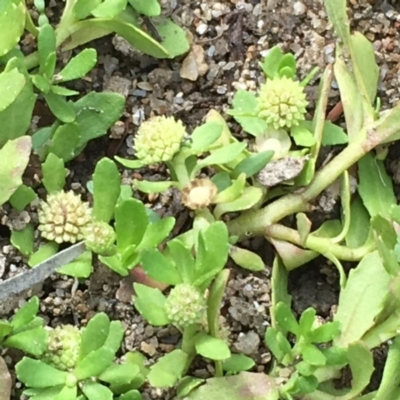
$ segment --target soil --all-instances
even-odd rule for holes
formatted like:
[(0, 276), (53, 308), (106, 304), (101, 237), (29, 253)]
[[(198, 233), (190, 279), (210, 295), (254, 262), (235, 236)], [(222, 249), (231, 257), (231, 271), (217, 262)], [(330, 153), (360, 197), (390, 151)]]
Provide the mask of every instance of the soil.
[[(119, 124), (113, 128), (110, 136), (92, 141), (78, 158), (68, 164), (68, 187), (90, 199), (86, 186), (92, 175), (96, 163), (101, 157), (118, 155), (129, 158), (132, 154), (132, 140), (141, 121), (153, 115), (166, 114), (180, 118), (190, 131), (199, 124), (210, 109), (215, 109), (223, 113), (228, 108), (236, 88), (253, 89), (263, 80), (258, 63), (269, 48), (277, 44), (285, 51), (293, 51), (298, 61), (300, 79), (305, 77), (316, 65), (321, 70), (334, 59), (334, 40), (321, 0), (272, 0), (190, 1), (164, 0), (164, 13), (188, 31), (191, 42), (198, 53), (192, 61), (183, 56), (173, 60), (157, 60), (137, 52), (120, 39), (110, 36), (89, 44), (98, 51), (98, 64), (86, 79), (71, 83), (71, 87), (82, 92), (108, 90), (122, 93), (126, 98), (126, 110)], [(147, 324), (128, 301), (130, 284), (97, 262), (89, 280), (77, 282), (66, 276), (55, 275), (46, 280), (38, 292), (41, 299), (41, 314), (51, 327), (65, 322), (84, 326), (93, 314), (104, 310), (113, 318), (122, 321), (126, 330), (122, 351), (140, 350), (146, 356), (151, 364), (179, 343), (179, 334), (174, 327), (157, 328)], [(255, 239), (243, 244), (262, 255), (267, 267), (262, 273), (251, 273), (230, 264), (231, 275), (222, 310), (232, 349), (253, 357), (260, 372), (268, 369), (271, 356), (263, 343), (264, 332), (269, 323), (270, 283), (272, 249), (263, 239)], [(352, 20), (352, 27), (364, 33), (373, 43), (381, 70), (379, 93), (383, 108), (391, 107), (400, 100), (399, 74), (400, 60), (400, 3), (392, 5), (385, 1), (350, 0), (349, 10)], [(298, 314), (311, 305), (315, 307), (322, 318), (329, 319), (338, 298), (338, 279), (335, 269), (322, 257), (290, 274), (290, 291), (293, 297), (293, 308)], [(18, 218), (5, 206), (0, 215), (4, 225), (0, 225), (0, 278), (5, 279), (25, 268), (23, 258), (10, 245), (8, 225)], [(171, 191), (161, 197), (149, 197), (137, 194), (162, 215), (174, 215), (180, 233), (190, 227), (190, 216)], [(135, 171), (121, 169), (126, 184), (139, 176), (156, 181), (167, 174), (166, 168)], [(398, 163), (399, 144), (390, 148), (387, 164), (388, 170), (396, 185), (396, 192), (400, 198), (400, 183)], [(144, 399), (175, 399), (175, 390), (162, 390), (146, 387), (142, 390)], [(213, 365), (202, 361), (195, 363), (190, 373), (195, 376), (205, 378), (213, 376)], [(36, 108), (40, 126), (51, 124), (51, 115), (42, 104)], [(317, 95), (318, 75), (308, 89), (310, 117)], [(334, 83), (328, 104), (331, 111), (338, 102), (338, 92)], [(40, 188), (35, 175), (35, 160), (33, 160), (27, 178)], [(8, 352), (4, 358), (11, 368), (20, 355)], [(376, 357), (377, 371), (386, 357), (382, 350)], [(243, 137), (238, 126), (227, 116), (232, 131)], [(320, 221), (333, 215), (310, 215), (317, 226)], [(20, 399), (17, 382), (13, 399)], [(52, 9), (54, 15), (60, 14), (56, 4)], [(37, 218), (34, 212), (26, 218)]]

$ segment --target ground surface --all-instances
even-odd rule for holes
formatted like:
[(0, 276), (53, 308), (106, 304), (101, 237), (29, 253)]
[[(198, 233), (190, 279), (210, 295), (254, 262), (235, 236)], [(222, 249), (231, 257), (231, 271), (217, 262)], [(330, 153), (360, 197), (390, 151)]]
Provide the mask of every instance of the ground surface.
[[(110, 37), (90, 44), (98, 50), (99, 63), (86, 79), (75, 83), (74, 87), (84, 92), (91, 90), (113, 90), (126, 95), (126, 111), (119, 126), (114, 129), (112, 138), (103, 138), (92, 142), (80, 157), (69, 164), (69, 186), (87, 197), (86, 183), (91, 177), (96, 161), (105, 155), (132, 155), (132, 139), (141, 120), (153, 114), (167, 114), (182, 119), (190, 132), (212, 107), (223, 113), (230, 104), (235, 88), (253, 89), (263, 80), (257, 63), (269, 48), (277, 44), (284, 50), (293, 52), (298, 60), (300, 78), (305, 77), (314, 66), (322, 68), (334, 58), (333, 38), (321, 0), (213, 1), (189, 1), (169, 0), (163, 2), (164, 12), (188, 30), (195, 51), (192, 57), (172, 60), (156, 60), (133, 51), (121, 39)], [(96, 312), (105, 311), (113, 318), (121, 320), (126, 328), (123, 351), (139, 350), (146, 355), (151, 363), (177, 345), (180, 339), (177, 331), (170, 327), (157, 329), (145, 323), (129, 303), (131, 282), (125, 282), (101, 265), (96, 265), (95, 272), (89, 281), (83, 282), (71, 293), (75, 280), (66, 277), (54, 276), (46, 281), (40, 293), (42, 301), (42, 314), (52, 326), (62, 323), (84, 324)], [(246, 272), (232, 265), (231, 277), (222, 311), (229, 331), (232, 349), (250, 356), (256, 360), (258, 372), (268, 368), (270, 355), (263, 345), (263, 335), (269, 320), (270, 289), (269, 276), (272, 257), (271, 248), (261, 238), (245, 244), (260, 253), (266, 261), (266, 272), (255, 274)], [(350, 11), (353, 27), (364, 33), (373, 42), (381, 69), (381, 80), (379, 92), (384, 108), (397, 104), (400, 97), (399, 73), (400, 61), (400, 3), (393, 8), (385, 3), (350, 0)], [(309, 306), (315, 306), (322, 318), (330, 317), (331, 307), (337, 303), (337, 280), (335, 271), (321, 258), (291, 274), (290, 288), (293, 298), (295, 311), (300, 312)], [(158, 198), (141, 197), (145, 202), (152, 205), (160, 214), (172, 215), (178, 219), (178, 229), (183, 230), (190, 226), (190, 217), (171, 192)], [(23, 259), (10, 247), (8, 227), (0, 225), (0, 278), (7, 278), (23, 265)], [(396, 183), (400, 183), (398, 163), (399, 146), (393, 146), (386, 164)], [(174, 391), (163, 391), (145, 388), (144, 399), (174, 399)], [(205, 378), (213, 375), (213, 366), (199, 361), (190, 373)], [(165, 169), (148, 169), (135, 173), (154, 180), (166, 175)], [(4, 224), (16, 223), (22, 217), (13, 215), (5, 208), (0, 216)], [(316, 98), (318, 79), (309, 87), (310, 115)], [(49, 116), (45, 109), (38, 107), (35, 113), (40, 116), (39, 125), (47, 125)], [(338, 94), (333, 85), (329, 109), (338, 102)], [(129, 182), (133, 177), (132, 171), (123, 171), (125, 181)], [(33, 161), (28, 179), (34, 180), (35, 167)], [(5, 358), (11, 365), (15, 360), (15, 355), (9, 354)], [(240, 135), (237, 125), (230, 121), (232, 130)], [(331, 216), (311, 215), (311, 219), (323, 219)], [(33, 213), (21, 219), (36, 219)]]

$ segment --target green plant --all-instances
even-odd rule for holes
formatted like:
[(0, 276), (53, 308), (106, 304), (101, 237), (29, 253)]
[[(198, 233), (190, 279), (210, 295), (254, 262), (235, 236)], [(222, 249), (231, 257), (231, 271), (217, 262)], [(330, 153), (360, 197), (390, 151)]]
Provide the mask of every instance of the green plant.
[(126, 356), (125, 362), (118, 364), (114, 362), (115, 355), (119, 348), (123, 337), (123, 329), (120, 321), (110, 321), (106, 314), (100, 313), (91, 319), (86, 327), (81, 329), (66, 325), (50, 331), (46, 350), (38, 360), (25, 357), (16, 365), (17, 378), (27, 386), (24, 392), (31, 400), (44, 398), (63, 399), (99, 399), (140, 400), (141, 396), (138, 389), (144, 381), (143, 372), (143, 360), (133, 353)]

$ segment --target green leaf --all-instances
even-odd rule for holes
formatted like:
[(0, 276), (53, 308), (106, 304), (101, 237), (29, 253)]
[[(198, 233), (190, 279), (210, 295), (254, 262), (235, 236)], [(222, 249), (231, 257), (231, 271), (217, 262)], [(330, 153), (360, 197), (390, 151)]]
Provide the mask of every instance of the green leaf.
[(256, 96), (252, 93), (248, 91), (242, 90), (237, 90), (233, 98), (232, 103), (233, 109), (228, 111), (229, 114), (235, 116), (257, 116), (258, 104)]
[(177, 349), (158, 359), (157, 363), (152, 366), (147, 378), (151, 386), (161, 388), (166, 387), (170, 387), (174, 386), (177, 381), (182, 377), (186, 368), (186, 364), (188, 359), (188, 355), (181, 350)]
[(234, 169), (231, 174), (232, 178), (237, 178), (240, 174), (245, 173), (247, 178), (249, 178), (253, 176), (263, 169), (268, 163), (272, 158), (274, 154), (274, 151), (268, 150), (267, 151), (263, 151), (259, 153), (252, 154), (244, 159), (240, 162), (238, 164)]
[(103, 0), (77, 0), (74, 5), (73, 9), (73, 13), (75, 17), (76, 18), (80, 20), (80, 19), (84, 19), (90, 15), (93, 9), (94, 9), (103, 2), (101, 1)]
[(74, 96), (79, 95), (79, 92), (74, 90), (71, 90), (61, 86), (55, 85), (54, 84), (50, 87), (50, 91), (55, 94), (61, 96), (67, 97), (68, 96)]
[(13, 327), (11, 323), (9, 321), (5, 320), (1, 319), (3, 320), (0, 320), (0, 338), (1, 340), (13, 331)]
[(96, 377), (108, 368), (112, 363), (115, 357), (114, 351), (106, 347), (101, 347), (91, 352), (84, 358), (79, 361), (73, 372), (77, 379), (81, 380), (86, 379), (92, 377)]
[(253, 359), (242, 354), (231, 354), (230, 358), (229, 358), (223, 362), (223, 367), (224, 371), (230, 372), (232, 373), (236, 373), (249, 370), (255, 366), (255, 363)]
[(229, 212), (233, 212), (246, 210), (251, 208), (255, 205), (262, 199), (263, 193), (261, 189), (256, 187), (247, 187), (239, 198), (231, 202), (227, 203), (219, 204), (215, 207), (214, 211), (214, 215), (216, 219), (220, 219), (222, 215)]
[(158, 0), (128, 0), (131, 6), (140, 14), (146, 15), (146, 16), (150, 17), (154, 17), (160, 15), (161, 12), (161, 8), (159, 3)]
[(390, 209), (393, 204), (397, 204), (397, 200), (394, 193), (392, 181), (387, 174), (384, 165), (382, 161), (378, 160), (372, 154), (368, 154), (359, 160), (358, 165), (358, 172), (359, 178), (358, 191), (362, 199), (365, 206), (372, 217), (379, 214), (388, 219), (390, 218)]
[(77, 278), (88, 278), (93, 271), (92, 252), (90, 251), (86, 251), (83, 253), (73, 261), (57, 269), (57, 273), (66, 275), (71, 276)]
[(168, 242), (168, 250), (175, 263), (176, 268), (178, 272), (181, 282), (191, 284), (193, 281), (195, 270), (195, 261), (191, 251), (185, 247), (183, 243), (179, 239), (175, 239)]
[[(165, 191), (175, 184), (174, 183), (173, 181), (142, 181), (134, 180), (133, 185), (133, 187), (136, 187), (139, 191), (150, 194), (155, 193), (160, 193)], [(123, 163), (120, 163), (126, 167), (131, 168), (132, 164), (127, 164), (132, 160), (126, 160), (128, 163), (121, 162)], [(134, 160), (131, 162), (135, 162), (138, 160)], [(136, 167), (132, 168), (135, 169)], [(141, 163), (140, 160), (139, 163)], [(117, 156), (116, 159), (118, 158)]]
[(345, 288), (341, 290), (337, 312), (333, 320), (340, 322), (341, 334), (334, 342), (338, 346), (344, 347), (361, 339), (368, 330), (374, 326), (376, 317), (380, 314), (384, 306), (383, 301), (388, 292), (390, 277), (385, 270), (383, 266), (377, 251), (366, 255), (361, 261), (355, 269), (350, 270), (348, 279)]
[(218, 193), (216, 197), (212, 200), (214, 204), (228, 203), (234, 201), (240, 197), (243, 193), (244, 189), (246, 185), (246, 177), (245, 173), (242, 173), (232, 182), (229, 177), (229, 186)]
[(117, 236), (117, 245), (120, 252), (122, 252), (131, 245), (138, 245), (142, 239), (149, 223), (147, 214), (143, 203), (135, 199), (125, 199), (115, 208), (115, 228)]
[(311, 365), (318, 366), (324, 366), (326, 362), (326, 359), (322, 352), (315, 346), (311, 344), (306, 344), (302, 346), (302, 350), (301, 350), (304, 361), (305, 361)]
[(199, 170), (207, 166), (216, 165), (220, 165), (228, 163), (234, 160), (246, 147), (246, 143), (241, 143), (237, 142), (216, 150), (212, 152), (209, 156), (202, 160), (198, 162), (197, 167)]
[(285, 332), (290, 332), (298, 336), (300, 332), (300, 327), (288, 305), (282, 302), (281, 302), (276, 305), (275, 312), (274, 312), (277, 325)]
[(142, 267), (146, 272), (149, 276), (157, 281), (165, 283), (174, 286), (182, 282), (182, 280), (176, 267), (162, 254), (156, 249), (151, 249), (143, 252), (141, 258), (141, 263)]
[(28, 256), (33, 253), (34, 249), (34, 229), (33, 224), (27, 224), (22, 230), (18, 231), (14, 230), (12, 231), (10, 240), (12, 245), (22, 253), (23, 255)]
[(206, 151), (215, 144), (220, 137), (222, 133), (222, 125), (218, 123), (214, 122), (207, 122), (200, 126), (195, 128), (190, 137), (191, 141), (190, 149), (192, 154), (198, 154), (202, 153)]
[(88, 400), (99, 400), (97, 399), (106, 400), (111, 400), (114, 398), (113, 393), (110, 389), (100, 383), (87, 380), (82, 386), (82, 391), (85, 395)]
[(248, 270), (253, 271), (262, 271), (265, 269), (265, 265), (263, 261), (260, 256), (253, 252), (246, 249), (241, 248), (234, 246), (229, 246), (229, 255), (237, 265)]
[(81, 78), (85, 76), (97, 63), (97, 53), (95, 49), (91, 48), (86, 48), (88, 49), (84, 49), (69, 61), (67, 65), (58, 73), (53, 77), (53, 81), (56, 83), (69, 81)]
[(65, 184), (65, 179), (67, 175), (67, 170), (64, 165), (64, 161), (56, 155), (51, 152), (47, 157), (45, 162), (42, 165), (42, 169), (43, 177), (42, 181), (45, 188), (49, 195), (58, 192), (62, 190)]
[(229, 243), (228, 242), (228, 232), (225, 224), (221, 222), (214, 222), (205, 229), (199, 232), (196, 249), (196, 255), (195, 270), (196, 278), (192, 285), (199, 286), (212, 279), (223, 269), (226, 263), (228, 256)]
[(113, 217), (115, 207), (121, 191), (121, 177), (115, 163), (111, 160), (107, 158), (102, 158), (97, 164), (93, 176), (93, 210), (92, 214), (94, 218), (100, 221), (109, 222)]
[(349, 22), (347, 14), (347, 4), (346, 0), (326, 0), (324, 1), (326, 12), (328, 15), (329, 20), (333, 25), (336, 34), (347, 47), (349, 47), (350, 39), (350, 35)]
[(51, 79), (56, 65), (56, 37), (55, 32), (52, 26), (48, 23), (40, 26), (38, 38), (39, 67), (39, 74), (44, 76), (48, 79)]
[[(154, 24), (156, 28), (159, 35), (161, 36), (162, 40), (161, 44), (164, 51), (168, 54), (168, 58), (173, 58), (186, 53), (189, 51), (190, 47), (189, 40), (188, 42), (186, 31), (176, 24), (170, 19), (162, 19), (159, 21), (155, 21)], [(148, 50), (146, 49), (142, 52), (150, 54)], [(165, 56), (159, 56), (155, 58), (165, 58)], [(135, 42), (133, 45), (139, 49)]]
[(51, 386), (61, 385), (65, 384), (68, 374), (68, 373), (64, 371), (60, 371), (38, 360), (34, 360), (25, 356), (21, 361), (18, 362), (15, 368), (18, 379), (26, 385), (26, 386), (34, 388), (45, 388)]
[[(16, 46), (19, 41), (21, 35), (23, 34), (25, 25), (25, 13), (27, 10), (24, 2), (6, 1), (5, 5), (3, 0), (0, 15), (0, 35), (1, 39), (0, 44), (0, 57), (6, 54)], [(0, 93), (5, 94), (1, 90)]]
[(115, 399), (118, 400), (141, 400), (143, 399), (142, 396), (138, 390), (130, 390), (130, 391), (123, 394), (117, 398)]
[(290, 356), (292, 351), (291, 346), (289, 342), (283, 334), (275, 328), (268, 327), (266, 331), (264, 340), (268, 348), (279, 362), (282, 362), (286, 356)]
[(334, 124), (329, 121), (325, 121), (323, 130), (322, 135), (322, 144), (323, 146), (327, 146), (343, 144), (347, 144), (348, 142), (348, 137), (344, 131), (340, 126)]
[(42, 326), (38, 326), (38, 327), (17, 333), (10, 336), (2, 343), (6, 347), (11, 347), (22, 350), (23, 352), (37, 356), (41, 355), (45, 351), (47, 344), (47, 333)]
[(133, 377), (139, 374), (140, 370), (139, 366), (129, 363), (123, 364), (113, 364), (99, 376), (99, 380), (106, 382), (110, 384), (119, 385), (124, 385), (128, 384), (132, 381)]
[(4, 72), (0, 73), (0, 93), (2, 94), (0, 102), (0, 112), (3, 111), (13, 103), (22, 91), (24, 87), (26, 80), (25, 76), (19, 72), (17, 68), (15, 68), (8, 72)]
[(105, 347), (107, 347), (113, 351), (114, 351), (114, 355), (118, 351), (121, 345), (123, 337), (124, 337), (124, 328), (121, 321), (111, 321), (107, 338), (104, 344)]
[(111, 256), (98, 256), (100, 261), (109, 268), (113, 271), (121, 275), (122, 276), (127, 276), (129, 273), (122, 261), (119, 253), (115, 255)]
[(48, 151), (55, 154), (57, 156), (67, 162), (74, 158), (79, 150), (79, 144), (81, 140), (81, 134), (80, 129), (77, 123), (73, 122), (60, 125), (55, 131), (51, 139), (51, 143), (48, 147)]
[(346, 245), (350, 248), (355, 248), (363, 245), (366, 241), (368, 237), (370, 229), (370, 217), (359, 196), (357, 196), (353, 199), (352, 199), (350, 211), (350, 226), (345, 239)]
[(57, 243), (53, 242), (49, 242), (39, 247), (39, 249), (30, 256), (28, 261), (28, 265), (32, 267), (33, 267), (42, 262), (46, 260), (57, 253), (59, 246)]
[(275, 46), (270, 49), (265, 57), (261, 63), (259, 63), (264, 73), (267, 77), (268, 78), (273, 78), (278, 75), (278, 71), (280, 66), (280, 63), (284, 55), (283, 51), (277, 46)]
[(51, 84), (49, 80), (41, 75), (31, 75), (32, 82), (37, 89), (41, 92), (45, 94), (49, 93), (50, 92)]
[(165, 217), (157, 221), (150, 223), (147, 227), (143, 237), (140, 243), (137, 247), (137, 251), (142, 251), (140, 250), (149, 249), (158, 246), (163, 240), (167, 238), (173, 228), (175, 224), (175, 219), (172, 217)]
[(0, 205), (4, 204), (18, 188), (22, 183), (22, 176), (29, 161), (31, 149), (31, 138), (28, 136), (23, 136), (17, 139), (8, 141), (0, 151)]
[(37, 296), (34, 296), (24, 305), (18, 310), (11, 320), (11, 324), (14, 329), (18, 329), (30, 323), (35, 318), (37, 313), (39, 309), (39, 300)]
[(49, 108), (56, 118), (65, 123), (69, 123), (74, 122), (76, 117), (76, 113), (72, 104), (66, 101), (63, 97), (56, 95), (50, 92), (43, 95)]
[(315, 140), (314, 136), (304, 125), (300, 123), (299, 125), (295, 126), (293, 126), (290, 130), (290, 134), (294, 141), (297, 146), (307, 147), (311, 147), (315, 144)]
[(295, 75), (296, 71), (296, 60), (293, 54), (288, 53), (283, 55), (280, 59), (278, 68), (278, 72), (280, 76), (287, 76), (287, 77), (292, 79)]
[(237, 116), (235, 115), (234, 117), (236, 121), (240, 124), (244, 131), (256, 137), (263, 134), (263, 133), (267, 131), (268, 127), (267, 123), (261, 118), (253, 116)]
[(91, 13), (94, 17), (99, 18), (112, 18), (116, 17), (125, 9), (127, 4), (127, 0), (104, 0), (101, 4), (92, 10)]
[(81, 139), (80, 146), (85, 146), (88, 141), (105, 135), (107, 131), (120, 117), (124, 111), (125, 103), (125, 99), (121, 94), (106, 92), (90, 92), (73, 104), (77, 116), (75, 121), (79, 126), (81, 134)]
[(27, 205), (34, 201), (37, 197), (36, 192), (30, 187), (22, 184), (13, 194), (10, 198), (9, 201), (12, 207), (16, 209), (16, 210), (20, 212), (24, 210)]
[(166, 298), (159, 289), (147, 287), (147, 286), (136, 283), (134, 285), (134, 290), (136, 294), (134, 298), (134, 304), (136, 308), (143, 317), (152, 325), (157, 326), (161, 326), (169, 324), (169, 319), (166, 314), (165, 309), (165, 304)]
[(83, 331), (81, 335), (81, 344), (80, 349), (79, 360), (83, 360), (86, 356), (93, 352), (97, 350), (103, 346), (108, 336), (110, 327), (110, 322), (109, 318), (104, 312), (97, 314), (90, 320), (88, 324)]
[(205, 333), (201, 332), (195, 336), (194, 340), (197, 353), (206, 358), (219, 361), (226, 360), (231, 356), (230, 352), (229, 347), (225, 341), (211, 336)]
[(313, 343), (325, 343), (330, 341), (337, 337), (340, 333), (340, 324), (336, 321), (334, 322), (328, 322), (318, 327), (311, 332), (310, 331), (309, 337)]
[(310, 307), (302, 312), (302, 313), (299, 320), (300, 331), (300, 335), (305, 336), (311, 331), (313, 326), (315, 322), (316, 315), (316, 311), (314, 308)]

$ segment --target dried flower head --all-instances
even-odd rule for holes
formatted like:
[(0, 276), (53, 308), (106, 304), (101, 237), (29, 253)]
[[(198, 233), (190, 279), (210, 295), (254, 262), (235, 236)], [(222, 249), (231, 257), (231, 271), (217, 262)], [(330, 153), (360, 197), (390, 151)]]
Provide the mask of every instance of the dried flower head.
[(87, 225), (87, 226), (84, 230), (84, 238), (85, 244), (87, 249), (92, 251), (100, 255), (107, 256), (113, 255), (115, 252), (115, 248), (114, 244), (116, 240), (116, 234), (114, 230), (108, 223), (101, 221), (94, 221)]
[(286, 77), (280, 77), (272, 79), (268, 79), (265, 84), (261, 85), (258, 95), (258, 105), (259, 109), (258, 116), (266, 120), (267, 123), (271, 125), (276, 129), (295, 126), (304, 120), (304, 116), (306, 112), (307, 101), (303, 86), (298, 82)]
[(176, 121), (173, 117), (158, 116), (150, 119), (142, 123), (139, 128), (135, 138), (135, 149), (137, 158), (147, 164), (170, 161), (179, 150), (185, 134), (185, 128), (180, 120)]
[(165, 304), (165, 308), (167, 315), (171, 322), (179, 327), (185, 328), (190, 325), (202, 322), (206, 308), (206, 300), (202, 294), (196, 288), (189, 284), (179, 284), (171, 290)]
[(183, 189), (181, 193), (182, 197), (182, 203), (187, 207), (193, 210), (205, 208), (211, 204), (217, 194), (218, 190), (216, 186), (211, 180), (207, 179), (198, 179), (191, 182), (188, 186)]
[(54, 329), (48, 327), (49, 333), (47, 349), (42, 358), (42, 360), (60, 370), (67, 371), (74, 368), (78, 360), (81, 342), (81, 332), (77, 327), (70, 325), (66, 325), (62, 326), (59, 326)]
[(38, 228), (41, 232), (41, 236), (49, 240), (59, 243), (68, 242), (75, 243), (83, 238), (83, 230), (88, 225), (91, 220), (91, 210), (88, 203), (82, 201), (80, 196), (71, 191), (67, 192), (62, 191), (48, 195), (46, 201), (42, 201), (38, 214), (39, 220), (39, 226)]

